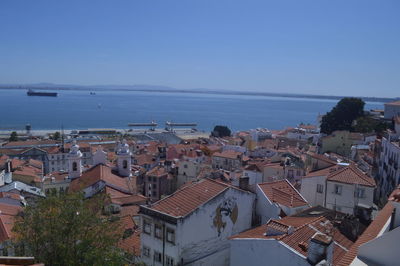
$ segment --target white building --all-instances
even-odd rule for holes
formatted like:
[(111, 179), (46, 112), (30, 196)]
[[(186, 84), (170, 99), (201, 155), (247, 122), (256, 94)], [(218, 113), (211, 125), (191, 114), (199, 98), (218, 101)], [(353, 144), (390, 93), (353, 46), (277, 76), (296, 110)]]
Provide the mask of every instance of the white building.
[(129, 146), (126, 141), (127, 140), (123, 140), (123, 142), (118, 144), (116, 153), (117, 157), (117, 166), (118, 174), (123, 177), (129, 177), (131, 174), (132, 154), (130, 151)]
[(254, 194), (228, 185), (220, 182), (208, 179), (203, 179), (198, 182), (188, 185), (169, 196), (149, 206), (140, 206), (140, 212), (142, 216), (142, 228), (141, 241), (142, 261), (148, 265), (229, 265), (229, 246), (228, 237), (250, 228), (253, 214)]
[[(248, 189), (253, 192), (257, 191), (256, 190), (256, 184), (264, 182), (263, 168), (262, 164), (258, 164), (254, 163), (256, 164), (250, 164), (245, 167), (243, 173), (243, 177), (241, 178), (245, 178), (248, 179)], [(236, 185), (239, 186), (239, 183)]]
[(385, 103), (384, 106), (384, 118), (387, 119), (392, 119), (396, 116), (400, 116), (400, 101), (394, 101), (396, 102)]
[(82, 164), (82, 154), (80, 150), (79, 149), (79, 144), (78, 146), (74, 140), (73, 146), (72, 144), (70, 151), (68, 155), (68, 177), (71, 179), (77, 178), (81, 176), (83, 167)]
[(257, 197), (256, 206), (256, 214), (260, 217), (262, 225), (271, 219), (276, 219), (281, 217), (295, 214), (311, 206), (307, 202), (301, 195), (290, 183), (287, 179), (285, 179), (280, 181), (262, 183), (256, 185), (256, 193)]
[(383, 137), (381, 140), (381, 152), (379, 162), (379, 172), (378, 189), (377, 193), (378, 197), (386, 199), (389, 194), (393, 191), (400, 182), (400, 142), (398, 138), (390, 136), (387, 138)]
[(313, 206), (319, 205), (331, 209), (350, 214), (361, 214), (366, 215), (363, 211), (373, 207), (373, 200), (374, 190), (376, 186), (374, 180), (366, 175), (354, 166), (342, 166), (338, 165), (329, 167), (328, 168), (312, 172), (302, 179), (301, 188), (300, 192), (307, 201)]
[(258, 129), (253, 129), (249, 131), (252, 140), (256, 142), (260, 142), (266, 139), (270, 139), (272, 138), (272, 134), (270, 130), (263, 128), (256, 128)]
[(239, 169), (241, 168), (242, 164), (243, 153), (230, 150), (229, 150), (221, 152), (217, 152), (212, 155), (212, 167), (215, 169), (222, 169), (230, 171), (234, 170)]

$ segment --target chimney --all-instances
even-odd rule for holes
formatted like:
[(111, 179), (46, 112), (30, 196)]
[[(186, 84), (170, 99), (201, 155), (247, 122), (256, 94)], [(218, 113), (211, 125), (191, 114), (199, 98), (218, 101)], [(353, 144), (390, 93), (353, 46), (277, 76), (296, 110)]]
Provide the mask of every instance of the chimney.
[(243, 176), (239, 178), (239, 188), (247, 191), (249, 190), (249, 177), (243, 177)]
[(308, 247), (308, 251), (307, 258), (308, 262), (312, 265), (316, 265), (317, 264), (323, 260), (327, 260), (327, 265), (332, 265), (333, 253), (333, 249), (334, 243), (332, 237), (324, 234), (318, 233), (316, 233), (310, 240)]

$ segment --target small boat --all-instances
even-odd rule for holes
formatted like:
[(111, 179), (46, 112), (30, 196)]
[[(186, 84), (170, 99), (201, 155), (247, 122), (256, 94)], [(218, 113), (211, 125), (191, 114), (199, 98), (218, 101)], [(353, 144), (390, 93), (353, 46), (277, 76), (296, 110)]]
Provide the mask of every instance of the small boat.
[(96, 95), (96, 93), (94, 92), (90, 92), (90, 95)]
[(58, 93), (54, 92), (38, 92), (34, 91), (31, 89), (29, 89), (27, 93), (28, 96), (44, 96), (57, 97)]

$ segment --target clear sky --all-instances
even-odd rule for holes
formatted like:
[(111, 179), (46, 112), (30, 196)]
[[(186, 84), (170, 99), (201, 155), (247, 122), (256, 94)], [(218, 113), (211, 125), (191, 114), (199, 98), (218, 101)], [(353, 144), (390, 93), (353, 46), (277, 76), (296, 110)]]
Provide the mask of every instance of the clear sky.
[(66, 84), (95, 85), (117, 84), (122, 85), (144, 84), (169, 86), (182, 89), (199, 88), (252, 91), (306, 93), (333, 95), (380, 96), (392, 97), (400, 95), (400, 0), (394, 0), (313, 0), (240, 1), (228, 0), (159, 0), (127, 0), (91, 1), (87, 0), (41, 1), (0, 0), (0, 83), (33, 83), (46, 82)]

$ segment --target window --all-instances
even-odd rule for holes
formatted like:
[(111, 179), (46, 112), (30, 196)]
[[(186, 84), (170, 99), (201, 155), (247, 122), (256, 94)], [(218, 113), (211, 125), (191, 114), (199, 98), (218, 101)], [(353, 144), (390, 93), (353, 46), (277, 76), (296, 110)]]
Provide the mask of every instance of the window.
[(143, 221), (143, 229), (144, 233), (149, 234), (150, 236), (151, 232), (151, 222), (145, 219)]
[(167, 234), (166, 238), (167, 242), (174, 244), (175, 244), (175, 231), (173, 229), (169, 228), (167, 228), (166, 231), (166, 236)]
[(73, 162), (72, 166), (73, 170), (73, 171), (77, 171), (77, 162)]
[(123, 163), (123, 167), (125, 170), (128, 166), (128, 164), (127, 160), (124, 160)]
[(174, 264), (174, 259), (168, 256), (165, 256), (165, 261), (167, 266), (173, 266)]
[(143, 246), (142, 255), (146, 257), (150, 257), (150, 248), (149, 247)]
[(154, 227), (154, 236), (157, 238), (162, 239), (162, 226), (158, 224), (155, 224)]
[(184, 164), (184, 168), (188, 168), (188, 165), (186, 164)]
[(152, 184), (152, 189), (156, 189), (157, 188), (157, 184)]
[(355, 196), (358, 198), (364, 198), (365, 196), (365, 189), (363, 188), (357, 188), (355, 192)]
[(162, 254), (160, 252), (156, 251), (154, 251), (154, 261), (159, 262), (161, 262), (162, 258)]
[(317, 184), (317, 193), (323, 193), (324, 186), (321, 184)]
[(342, 191), (342, 186), (340, 185), (335, 185), (335, 188), (334, 193), (338, 195), (341, 195)]

